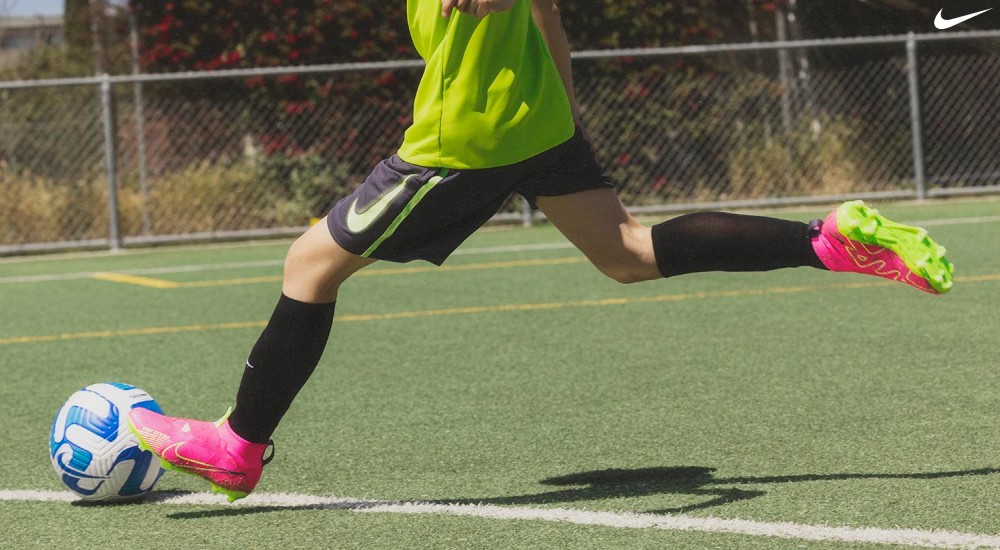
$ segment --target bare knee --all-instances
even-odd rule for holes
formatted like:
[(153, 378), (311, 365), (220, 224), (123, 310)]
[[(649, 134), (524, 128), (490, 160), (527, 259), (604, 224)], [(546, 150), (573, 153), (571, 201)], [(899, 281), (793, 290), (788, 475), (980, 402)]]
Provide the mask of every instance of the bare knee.
[(616, 282), (623, 284), (632, 284), (653, 279), (646, 274), (645, 270), (631, 263), (623, 262), (612, 265), (598, 265), (596, 266), (602, 273)]
[(282, 290), (285, 295), (297, 300), (312, 303), (322, 303), (335, 300), (340, 287), (353, 273), (375, 261), (357, 256), (342, 249), (330, 236), (325, 223), (321, 222), (309, 230), (293, 243), (285, 258)]
[(649, 228), (637, 224), (633, 224), (623, 227), (621, 245), (618, 250), (592, 258), (594, 265), (604, 274), (616, 282), (623, 284), (630, 284), (662, 278), (656, 266), (652, 246), (652, 242)]
[(341, 283), (347, 278), (338, 278), (330, 268), (325, 265), (326, 261), (322, 256), (321, 251), (304, 236), (296, 240), (289, 249), (285, 258), (283, 276), (283, 293), (300, 301), (322, 303), (335, 299)]

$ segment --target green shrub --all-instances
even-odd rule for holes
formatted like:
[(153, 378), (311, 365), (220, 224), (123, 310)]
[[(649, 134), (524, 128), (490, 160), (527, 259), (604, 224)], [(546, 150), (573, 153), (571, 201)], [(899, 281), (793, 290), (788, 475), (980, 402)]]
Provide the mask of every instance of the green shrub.
[[(334, 201), (355, 184), (342, 164), (329, 162), (316, 155), (305, 154), (294, 157), (275, 156), (258, 159), (244, 159), (234, 162), (209, 163), (205, 161), (150, 180), (150, 205), (154, 232), (160, 234), (255, 229), (269, 227), (296, 227), (308, 225), (310, 218), (324, 215)], [(134, 184), (130, 184), (128, 195), (137, 195)], [(129, 233), (137, 233), (138, 227), (132, 226)]]
[(858, 137), (850, 124), (842, 121), (817, 120), (805, 120), (797, 127), (786, 133), (777, 128), (772, 130), (775, 135), (763, 138), (759, 130), (747, 129), (746, 133), (757, 135), (731, 149), (727, 161), (731, 183), (728, 192), (735, 198), (757, 198), (774, 196), (827, 195), (848, 193), (855, 190), (862, 175), (850, 151), (856, 151)]
[[(4, 163), (0, 163), (0, 190), (4, 197), (0, 214), (0, 245), (106, 238), (109, 232), (108, 187), (105, 177), (83, 178), (73, 181), (63, 181), (23, 171), (15, 173)], [(126, 191), (119, 191), (119, 211), (123, 224), (133, 224), (140, 218), (141, 202), (139, 195)]]

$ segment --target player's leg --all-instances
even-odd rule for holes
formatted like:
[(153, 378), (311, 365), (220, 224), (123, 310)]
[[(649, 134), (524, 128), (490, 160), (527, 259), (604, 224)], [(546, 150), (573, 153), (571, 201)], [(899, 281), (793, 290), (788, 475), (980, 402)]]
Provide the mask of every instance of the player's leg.
[(594, 157), (593, 150), (580, 129), (571, 140), (536, 158), (537, 170), (517, 189), (542, 211), (601, 271), (618, 281), (626, 283), (707, 271), (760, 271), (805, 266), (836, 271), (857, 272), (896, 280), (930, 293), (944, 293), (952, 287), (953, 267), (944, 256), (944, 249), (932, 241), (923, 230), (892, 222), (858, 201), (844, 203), (824, 220), (813, 220), (810, 224), (773, 218), (716, 212), (702, 212), (679, 216), (648, 228), (636, 222), (626, 211)]
[(594, 189), (561, 196), (537, 197), (537, 205), (547, 218), (603, 272), (619, 282), (629, 283), (690, 273), (712, 271), (760, 271), (801, 266), (824, 267), (813, 250), (809, 224), (764, 217), (711, 212), (684, 215), (651, 227), (640, 225), (625, 209), (612, 189)]
[(268, 322), (247, 359), (233, 412), (216, 422), (170, 417), (141, 409), (133, 409), (129, 417), (130, 426), (139, 438), (141, 446), (157, 455), (164, 467), (198, 475), (210, 481), (214, 491), (225, 493), (231, 501), (244, 497), (254, 489), (269, 458), (264, 457), (272, 433), (317, 365), (329, 338), (339, 286), (352, 274), (374, 261), (347, 252), (335, 242), (325, 224), (318, 224), (310, 229), (291, 246), (285, 261), (283, 291)]
[(946, 293), (953, 285), (954, 266), (944, 257), (945, 249), (930, 239), (925, 230), (892, 222), (858, 201), (844, 203), (823, 220), (815, 220), (809, 224), (773, 218), (716, 212), (703, 212), (684, 215), (647, 228), (637, 223), (625, 210), (612, 190), (594, 189), (560, 196), (537, 197), (536, 203), (551, 221), (603, 272), (621, 282), (633, 282), (707, 271), (759, 271), (806, 266), (834, 271), (863, 273), (898, 281), (932, 294)]
[(261, 473), (268, 439), (320, 360), (330, 332), (338, 289), (349, 276), (377, 259), (399, 262), (421, 259), (440, 264), (467, 237), (494, 214), (509, 195), (520, 169), (466, 172), (419, 167), (393, 157), (380, 163), (360, 187), (337, 203), (323, 223), (314, 226), (292, 245), (286, 260), (282, 295), (270, 320), (249, 355), (237, 395), (236, 407), (230, 416), (215, 423), (168, 417), (134, 409), (129, 422), (145, 447), (151, 449), (167, 467), (198, 475), (211, 481), (215, 490), (226, 493), (231, 501), (246, 496), (256, 485)]
[(293, 244), (286, 259), (282, 295), (270, 321), (250, 353), (229, 424), (238, 435), (253, 443), (266, 443), (295, 397), (319, 362), (330, 332), (338, 289), (347, 278), (378, 258), (396, 263), (420, 259), (440, 264), (467, 237), (494, 214), (511, 191), (494, 183), (505, 180), (506, 171), (462, 171), (414, 166), (394, 157), (378, 165), (366, 181), (352, 195), (341, 200), (323, 221), (312, 228)]
[(324, 218), (294, 242), (286, 256), (282, 291), (271, 317), (248, 356), (237, 395), (235, 408), (229, 418), (229, 424), (236, 433), (246, 440), (259, 444), (268, 442), (281, 419), (318, 364), (328, 341), (334, 316), (337, 294), (342, 283), (353, 274), (376, 260), (357, 256), (344, 250), (332, 237)]

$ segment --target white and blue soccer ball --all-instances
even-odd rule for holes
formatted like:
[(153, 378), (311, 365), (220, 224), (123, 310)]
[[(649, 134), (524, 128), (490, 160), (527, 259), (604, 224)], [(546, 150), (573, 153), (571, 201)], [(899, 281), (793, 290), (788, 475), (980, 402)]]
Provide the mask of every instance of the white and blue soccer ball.
[(101, 383), (88, 386), (74, 393), (65, 403), (54, 420), (50, 434), (50, 456), (53, 466), (64, 485), (85, 500), (113, 502), (133, 500), (149, 492), (163, 473), (158, 460), (150, 452), (140, 449), (138, 439), (128, 428), (127, 414), (131, 408), (138, 407), (162, 413), (161, 409), (149, 394), (136, 387), (119, 383)]

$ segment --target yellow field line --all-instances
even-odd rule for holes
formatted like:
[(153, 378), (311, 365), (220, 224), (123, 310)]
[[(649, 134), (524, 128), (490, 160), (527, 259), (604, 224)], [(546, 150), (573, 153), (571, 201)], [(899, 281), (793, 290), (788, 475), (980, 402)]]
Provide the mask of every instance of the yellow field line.
[(280, 282), (284, 279), (282, 275), (275, 275), (273, 276), (266, 276), (218, 280), (198, 281), (178, 283), (175, 288), (200, 288), (229, 286), (236, 286), (250, 284)]
[(355, 275), (363, 276), (377, 276), (437, 272), (445, 272), (495, 269), (573, 264), (587, 262), (585, 257), (572, 257), (545, 259), (504, 261), (440, 266), (423, 266), (403, 268), (380, 269), (362, 270)]
[[(447, 266), (422, 266), (414, 267), (361, 270), (354, 277), (407, 275), (414, 274), (499, 269), (573, 264), (587, 262), (585, 257), (568, 257), (565, 258), (476, 263)], [(279, 282), (284, 278), (280, 275), (238, 278), (218, 280), (179, 282), (131, 275), (112, 273), (98, 273), (91, 276), (95, 279), (159, 289), (200, 288)]]
[(206, 324), (182, 326), (151, 327), (147, 328), (98, 331), (17, 337), (0, 339), (0, 345), (28, 343), (38, 343), (87, 339), (99, 339), (120, 337), (183, 333), (188, 332), (200, 332), (205, 331), (250, 328), (261, 328), (266, 325), (266, 321), (252, 321), (248, 322), (236, 322), (216, 324)]
[[(566, 257), (562, 258), (477, 263), (446, 266), (423, 266), (400, 268), (372, 269), (359, 271), (354, 277), (411, 275), (411, 274), (453, 272), (561, 265), (583, 263), (588, 260), (583, 257)], [(105, 281), (142, 286), (147, 288), (164, 289), (201, 288), (282, 282), (283, 277), (279, 275), (201, 281), (179, 282), (133, 275), (109, 272), (92, 274), (91, 278)], [(957, 277), (955, 282), (983, 282), (1000, 280), (1000, 274), (979, 276)]]
[(990, 275), (972, 276), (960, 277), (956, 277), (955, 281), (960, 283), (981, 282), (985, 282), (996, 281), (1000, 280), (1000, 274), (992, 274)]
[[(889, 282), (875, 281), (819, 286), (806, 286), (718, 291), (711, 291), (632, 298), (614, 298), (544, 303), (510, 304), (464, 307), (371, 314), (341, 315), (336, 318), (337, 323), (403, 319), (426, 318), (457, 315), (509, 312), (521, 312), (559, 309), (668, 302), (725, 297), (738, 297), (809, 292), (822, 290), (863, 288), (895, 284)], [(250, 328), (260, 328), (266, 325), (265, 321), (243, 322), (116, 330), (57, 334), (53, 335), (27, 336), (0, 339), (0, 345), (136, 336)]]
[(179, 283), (166, 280), (126, 274), (108, 272), (91, 274), (91, 278), (104, 281), (128, 284), (158, 289), (170, 289), (179, 287)]
[[(645, 304), (716, 298), (739, 297), (803, 293), (827, 290), (871, 288), (898, 284), (890, 281), (870, 281), (824, 285), (709, 291), (630, 298), (614, 298), (543, 303), (509, 304), (486, 306), (476, 306), (370, 314), (343, 315), (336, 317), (337, 323), (422, 318), (489, 313), (519, 312), (619, 305)], [(47, 335), (0, 338), (0, 345), (53, 342), (60, 341), (152, 335), (252, 328), (263, 328), (267, 321), (250, 321), (225, 323), (84, 332)], [(1000, 274), (956, 278), (958, 282), (966, 283), (1000, 281)]]

